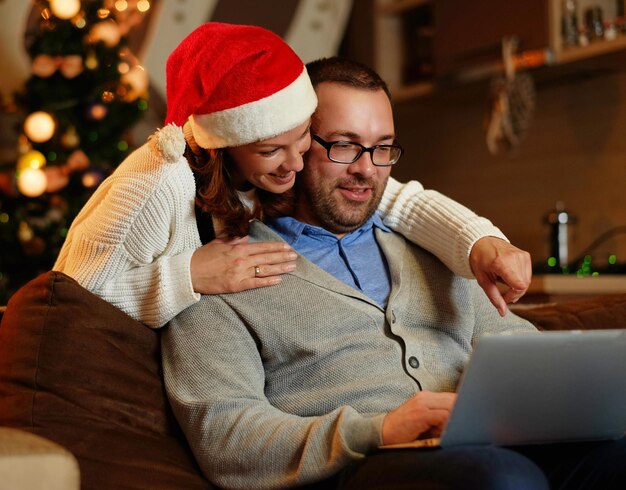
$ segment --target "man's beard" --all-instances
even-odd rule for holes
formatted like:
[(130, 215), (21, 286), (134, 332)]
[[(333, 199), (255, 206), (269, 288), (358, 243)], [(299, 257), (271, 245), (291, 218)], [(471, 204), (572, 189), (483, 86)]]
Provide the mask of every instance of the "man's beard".
[[(358, 176), (338, 181), (326, 182), (312, 182), (304, 169), (298, 192), (303, 194), (298, 206), (307, 206), (309, 214), (313, 215), (323, 228), (333, 233), (348, 233), (358, 228), (370, 218), (377, 209), (382, 197), (387, 179), (382, 183), (370, 179), (362, 178)], [(370, 200), (364, 201), (352, 201), (347, 199), (336, 190), (340, 187), (350, 187), (352, 186), (368, 186), (371, 190)]]

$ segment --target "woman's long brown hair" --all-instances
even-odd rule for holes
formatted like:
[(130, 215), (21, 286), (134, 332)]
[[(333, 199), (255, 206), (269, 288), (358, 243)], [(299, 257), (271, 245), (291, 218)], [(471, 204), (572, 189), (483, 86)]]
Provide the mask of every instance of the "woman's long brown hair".
[(234, 164), (225, 149), (203, 149), (196, 144), (191, 131), (186, 128), (185, 135), (187, 142), (185, 156), (196, 176), (196, 204), (203, 212), (208, 213), (222, 224), (222, 234), (229, 238), (246, 236), (249, 232), (249, 223), (251, 219), (266, 219), (285, 215), (291, 212), (293, 204), (293, 193), (276, 194), (257, 188), (256, 192), (254, 209), (251, 211), (242, 203), (232, 182), (230, 172), (235, 171)]

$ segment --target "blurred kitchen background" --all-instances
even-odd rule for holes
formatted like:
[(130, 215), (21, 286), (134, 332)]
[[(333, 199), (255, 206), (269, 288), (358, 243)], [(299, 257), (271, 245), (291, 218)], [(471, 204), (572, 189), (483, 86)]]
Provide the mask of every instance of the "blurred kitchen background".
[[(527, 0), (520, 2), (453, 0), (121, 0), (0, 0), (0, 251), (0, 305), (23, 282), (50, 268), (73, 215), (101, 180), (131, 151), (162, 123), (164, 116), (164, 65), (168, 54), (185, 35), (202, 22), (211, 20), (262, 25), (284, 37), (305, 61), (338, 53), (372, 65), (389, 82), (394, 98), (398, 139), (407, 152), (392, 174), (400, 180), (414, 179), (449, 196), (494, 221), (516, 245), (531, 252), (537, 277), (546, 273), (576, 276), (616, 276), (626, 273), (626, 26), (623, 0)], [(41, 111), (52, 114), (52, 127), (46, 119), (27, 118)], [(624, 290), (623, 280), (610, 282), (609, 292)]]

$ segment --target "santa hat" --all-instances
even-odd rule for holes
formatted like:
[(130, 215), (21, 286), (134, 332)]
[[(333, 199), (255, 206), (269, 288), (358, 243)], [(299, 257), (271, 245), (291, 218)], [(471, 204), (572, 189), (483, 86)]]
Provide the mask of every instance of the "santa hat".
[(187, 36), (168, 58), (166, 72), (168, 110), (166, 122), (181, 126), (189, 119), (196, 143), (202, 148), (218, 148), (239, 146), (275, 136), (290, 130), (305, 122), (315, 110), (317, 98), (303, 63), (293, 51), (280, 37), (268, 30), (255, 26), (236, 25), (212, 22), (204, 24)]

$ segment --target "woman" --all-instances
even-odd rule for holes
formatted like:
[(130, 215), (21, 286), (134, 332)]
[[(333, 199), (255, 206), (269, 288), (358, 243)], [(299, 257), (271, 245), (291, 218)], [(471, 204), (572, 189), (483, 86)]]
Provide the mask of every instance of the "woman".
[[(296, 254), (284, 243), (247, 244), (245, 236), (250, 218), (261, 217), (260, 204), (271, 209), (274, 196), (290, 189), (303, 165), (302, 156), (310, 145), (309, 122), (317, 101), (302, 61), (278, 36), (260, 27), (207, 23), (192, 32), (171, 54), (167, 63), (167, 125), (136, 150), (103, 182), (73, 222), (54, 269), (64, 272), (88, 289), (149, 326), (160, 327), (185, 308), (197, 301), (201, 294), (220, 294), (280, 283), (280, 274), (294, 270)], [(394, 228), (433, 252), (457, 272), (471, 276), (468, 259), (469, 250), (480, 236), (503, 236), (491, 223), (439, 194), (427, 194), (417, 182), (402, 185), (391, 180), (380, 210)], [(411, 215), (411, 210), (422, 213), (425, 206), (435, 211), (431, 220)], [(423, 240), (430, 234), (438, 239)]]

